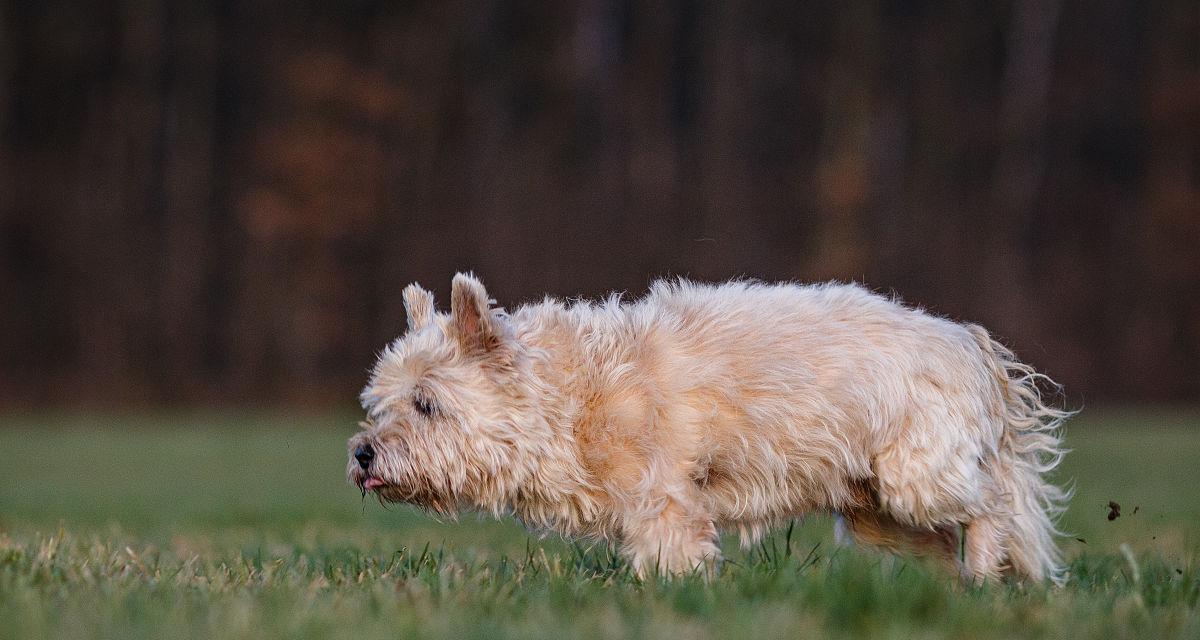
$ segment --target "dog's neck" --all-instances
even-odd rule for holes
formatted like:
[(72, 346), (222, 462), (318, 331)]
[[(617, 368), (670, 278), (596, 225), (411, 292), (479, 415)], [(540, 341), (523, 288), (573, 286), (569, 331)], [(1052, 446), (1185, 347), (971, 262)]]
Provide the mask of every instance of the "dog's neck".
[(511, 499), (510, 507), (514, 516), (532, 529), (553, 531), (564, 535), (609, 538), (614, 534), (611, 512), (581, 454), (576, 428), (586, 410), (586, 398), (579, 397), (577, 377), (583, 369), (577, 361), (582, 355), (571, 347), (578, 343), (572, 334), (578, 330), (577, 317), (559, 303), (548, 302), (518, 310), (514, 317), (517, 338), (528, 351), (532, 384), (538, 391), (537, 405), (540, 418), (548, 429), (549, 439), (534, 471), (529, 474)]

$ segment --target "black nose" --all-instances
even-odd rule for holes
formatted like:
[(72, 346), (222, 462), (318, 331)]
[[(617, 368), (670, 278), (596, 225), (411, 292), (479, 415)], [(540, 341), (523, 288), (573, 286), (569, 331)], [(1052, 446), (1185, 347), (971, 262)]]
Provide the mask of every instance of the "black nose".
[(357, 446), (354, 452), (354, 457), (358, 462), (361, 468), (365, 470), (369, 467), (375, 455), (372, 446), (367, 444)]

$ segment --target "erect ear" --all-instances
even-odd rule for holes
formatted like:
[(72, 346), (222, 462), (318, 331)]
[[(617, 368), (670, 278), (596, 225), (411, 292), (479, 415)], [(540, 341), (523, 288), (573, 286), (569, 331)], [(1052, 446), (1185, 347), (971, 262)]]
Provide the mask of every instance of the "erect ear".
[(432, 320), (434, 311), (434, 299), (432, 294), (416, 283), (412, 283), (405, 288), (402, 294), (407, 317), (408, 331), (422, 330)]
[(500, 336), (496, 320), (489, 311), (490, 300), (482, 283), (471, 274), (457, 273), (452, 282), (451, 301), (451, 313), (452, 323), (457, 332), (460, 341), (467, 350), (490, 350), (499, 344)]

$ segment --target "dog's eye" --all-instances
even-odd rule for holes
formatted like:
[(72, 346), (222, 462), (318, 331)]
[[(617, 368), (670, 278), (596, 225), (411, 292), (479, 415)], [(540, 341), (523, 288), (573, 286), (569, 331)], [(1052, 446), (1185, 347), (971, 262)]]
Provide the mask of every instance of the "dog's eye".
[(418, 396), (413, 398), (413, 406), (421, 415), (428, 417), (432, 415), (434, 411), (432, 404), (429, 401), (422, 397)]

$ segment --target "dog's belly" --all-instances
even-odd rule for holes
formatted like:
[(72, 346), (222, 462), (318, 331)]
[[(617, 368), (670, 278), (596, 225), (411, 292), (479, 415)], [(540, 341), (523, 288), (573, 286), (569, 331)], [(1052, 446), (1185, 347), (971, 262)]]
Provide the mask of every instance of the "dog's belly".
[(735, 451), (715, 455), (707, 466), (704, 474), (695, 481), (718, 527), (744, 527), (776, 522), (815, 511), (843, 509), (856, 503), (861, 494), (855, 490), (863, 478), (869, 476), (869, 463), (860, 451), (850, 453), (839, 448), (839, 456), (828, 455), (827, 447), (817, 446), (807, 450), (793, 443), (786, 448), (767, 442), (748, 439)]

